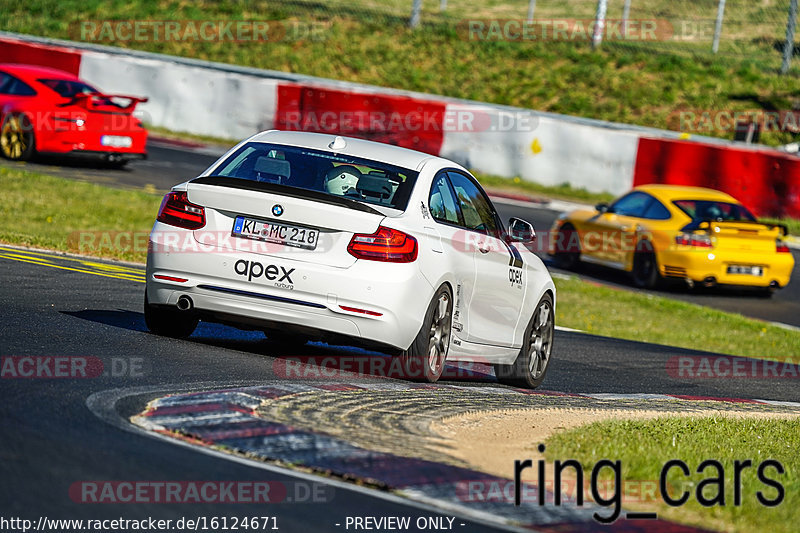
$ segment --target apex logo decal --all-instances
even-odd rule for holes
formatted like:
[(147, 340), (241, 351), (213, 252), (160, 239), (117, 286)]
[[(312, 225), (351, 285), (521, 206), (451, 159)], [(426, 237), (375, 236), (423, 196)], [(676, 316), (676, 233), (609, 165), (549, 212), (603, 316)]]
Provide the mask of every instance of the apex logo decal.
[(240, 260), (235, 263), (234, 268), (236, 274), (248, 277), (248, 281), (252, 281), (255, 278), (263, 277), (271, 281), (285, 282), (290, 284), (294, 284), (290, 276), (296, 270), (293, 268), (288, 270), (284, 267), (275, 265), (268, 265), (265, 267), (261, 262)]
[(522, 285), (523, 281), (523, 272), (521, 269), (511, 268), (509, 270), (509, 281), (513, 284)]

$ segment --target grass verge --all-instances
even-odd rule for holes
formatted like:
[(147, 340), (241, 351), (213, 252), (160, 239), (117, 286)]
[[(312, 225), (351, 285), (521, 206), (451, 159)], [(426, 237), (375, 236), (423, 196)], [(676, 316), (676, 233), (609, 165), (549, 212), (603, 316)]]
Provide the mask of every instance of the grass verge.
[[(557, 434), (548, 439), (546, 456), (548, 460), (576, 459), (583, 465), (588, 477), (593, 465), (603, 458), (621, 461), (622, 480), (631, 482), (623, 487), (623, 506), (627, 495), (633, 502), (628, 507), (657, 512), (660, 517), (695, 525), (735, 532), (770, 531), (775, 533), (796, 531), (800, 510), (800, 463), (796, 450), (800, 443), (800, 420), (739, 418), (727, 417), (665, 417), (644, 421), (607, 421), (594, 423)], [(676, 468), (670, 469), (667, 479), (671, 497), (676, 498), (686, 489), (691, 496), (685, 505), (677, 508), (668, 507), (657, 495), (656, 501), (643, 502), (643, 498), (624, 488), (640, 486), (637, 482), (658, 483), (663, 465), (671, 459), (683, 460), (688, 466), (692, 474), (686, 477)], [(709, 467), (701, 474), (696, 473), (698, 466), (707, 459), (718, 460), (723, 466), (725, 504), (707, 508), (698, 503), (697, 488), (701, 481), (718, 475), (715, 467)], [(778, 460), (786, 470), (782, 476), (772, 468), (765, 469), (766, 476), (779, 482), (784, 487), (785, 499), (780, 505), (771, 508), (762, 506), (756, 498), (759, 491), (769, 500), (777, 499), (777, 491), (759, 481), (757, 474), (758, 465), (768, 459)], [(741, 506), (734, 505), (734, 461), (752, 460), (753, 467), (744, 470), (741, 476)], [(718, 491), (716, 485), (704, 486), (702, 493), (712, 499)], [(610, 509), (602, 512), (603, 517), (610, 514)]]
[(699, 305), (660, 296), (595, 285), (574, 278), (569, 280), (555, 279), (558, 295), (556, 324), (602, 336), (641, 341), (726, 354), (781, 361), (797, 359), (800, 354), (800, 333), (734, 314)]
[[(144, 240), (144, 249), (114, 245), (113, 238), (118, 235), (148, 234), (157, 213), (162, 195), (119, 189), (0, 166), (0, 188), (3, 192), (3, 200), (0, 204), (0, 241), (20, 245), (81, 253), (122, 260), (144, 262), (146, 257), (146, 236)], [(106, 246), (81, 250), (77, 247), (83, 242), (99, 242), (104, 235), (111, 238)]]
[[(123, 190), (0, 166), (0, 190), (4, 190), (4, 201), (0, 205), (0, 242), (46, 248), (124, 260), (144, 262), (146, 255), (146, 238), (155, 217), (160, 200), (160, 196), (137, 191)], [(559, 292), (557, 324), (596, 334), (736, 355), (781, 360), (800, 354), (800, 334), (736, 315), (662, 297), (598, 286), (575, 279), (556, 279)]]
[(609, 193), (594, 193), (582, 188), (576, 188), (565, 183), (558, 186), (548, 186), (529, 181), (523, 180), (519, 177), (511, 178), (503, 178), (482, 173), (472, 170), (473, 174), (485, 188), (513, 193), (519, 193), (532, 196), (541, 196), (552, 199), (557, 199), (592, 204), (612, 201), (615, 197)]

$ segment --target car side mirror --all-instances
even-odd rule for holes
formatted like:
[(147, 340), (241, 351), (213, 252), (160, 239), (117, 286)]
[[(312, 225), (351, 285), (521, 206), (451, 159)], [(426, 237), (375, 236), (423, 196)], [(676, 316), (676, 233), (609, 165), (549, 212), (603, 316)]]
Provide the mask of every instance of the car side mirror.
[(598, 212), (602, 214), (608, 212), (609, 210), (609, 206), (607, 203), (603, 202), (604, 203), (600, 203), (596, 204), (595, 208)]
[(536, 235), (533, 225), (526, 221), (518, 218), (513, 217), (509, 219), (508, 228), (508, 238), (510, 242), (515, 242), (530, 243), (536, 240)]

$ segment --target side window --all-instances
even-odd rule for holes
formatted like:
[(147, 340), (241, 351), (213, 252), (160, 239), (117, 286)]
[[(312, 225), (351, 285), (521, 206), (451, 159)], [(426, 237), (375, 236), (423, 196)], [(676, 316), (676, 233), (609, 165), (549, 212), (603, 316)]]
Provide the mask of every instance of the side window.
[(615, 214), (634, 217), (643, 217), (645, 212), (648, 207), (650, 202), (653, 198), (649, 195), (645, 193), (636, 191), (628, 194), (619, 199), (610, 206), (609, 211)]
[(448, 172), (449, 177), (457, 196), (457, 202), (461, 210), (465, 227), (469, 229), (493, 235), (499, 234), (495, 215), (489, 201), (479, 188), (468, 178), (462, 174), (454, 172)]
[(36, 94), (35, 90), (25, 83), (14, 77), (6, 73), (0, 72), (0, 94), (6, 94), (18, 96), (35, 96)]
[(459, 224), (458, 213), (454, 197), (448, 184), (446, 174), (441, 173), (434, 179), (429, 200), (429, 207), (432, 217), (436, 220), (455, 224)]
[(671, 214), (667, 208), (659, 201), (654, 198), (653, 199), (649, 206), (644, 213), (643, 218), (654, 220), (667, 220), (671, 218)]
[(9, 94), (8, 89), (10, 86), (13, 79), (12, 77), (3, 72), (0, 72), (0, 94)]

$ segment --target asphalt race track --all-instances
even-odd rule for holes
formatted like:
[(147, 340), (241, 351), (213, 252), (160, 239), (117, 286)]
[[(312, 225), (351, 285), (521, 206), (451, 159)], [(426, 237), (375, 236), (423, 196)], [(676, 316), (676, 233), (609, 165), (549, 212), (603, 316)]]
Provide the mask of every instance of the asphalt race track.
[[(335, 531), (344, 516), (353, 515), (430, 515), (429, 511), (340, 486), (330, 501), (312, 504), (294, 503), (255, 509), (240, 505), (203, 506), (201, 511), (189, 505), (76, 505), (68, 496), (72, 483), (91, 480), (244, 480), (297, 481), (291, 472), (261, 470), (124, 430), (126, 418), (142, 410), (148, 400), (173, 392), (252, 384), (275, 379), (274, 362), (283, 355), (259, 334), (216, 325), (202, 325), (191, 339), (183, 341), (162, 338), (146, 333), (141, 310), (144, 288), (139, 267), (17, 251), (4, 247), (0, 254), (0, 298), (3, 302), (1, 356), (86, 356), (99, 358), (112, 373), (91, 379), (30, 379), (6, 377), (0, 381), (0, 401), (3, 405), (0, 474), (4, 480), (0, 493), (8, 515), (28, 516), (39, 509), (50, 518), (87, 518), (155, 516), (163, 519), (188, 515), (270, 514), (277, 516), (281, 529), (292, 531)], [(687, 350), (559, 331), (556, 336), (554, 358), (544, 387), (548, 390), (579, 393), (657, 393), (795, 401), (794, 379), (673, 379), (667, 369), (668, 360), (677, 355), (698, 354)], [(87, 399), (95, 392), (122, 399), (103, 407), (108, 414), (103, 421), (87, 407)], [(303, 355), (349, 354), (353, 349), (315, 344), (303, 349)], [(482, 380), (449, 382), (472, 387), (498, 386), (490, 376)], [(465, 519), (464, 531), (490, 530)]]
[[(283, 531), (341, 531), (345, 516), (442, 516), (438, 511), (382, 494), (340, 484), (330, 488), (324, 501), (275, 504), (269, 507), (241, 504), (154, 504), (148, 505), (76, 504), (69, 492), (74, 483), (95, 480), (197, 480), (278, 481), (288, 486), (310, 482), (308, 476), (277, 468), (263, 469), (131, 431), (127, 418), (143, 410), (148, 401), (172, 393), (251, 385), (282, 379), (274, 371), (281, 359), (293, 355), (366, 355), (359, 349), (313, 344), (296, 353), (281, 353), (258, 332), (245, 332), (219, 325), (202, 324), (189, 340), (171, 340), (146, 333), (142, 313), (143, 267), (0, 247), (0, 356), (90, 357), (102, 360), (105, 373), (94, 378), (30, 379), (5, 376), (0, 380), (1, 417), (0, 496), (6, 515), (36, 519), (39, 513), (50, 518), (172, 518), (206, 516), (276, 516)], [(797, 401), (795, 379), (755, 378), (677, 379), (669, 369), (677, 356), (710, 354), (558, 330), (551, 365), (543, 389), (565, 393), (657, 394)], [(27, 164), (25, 168), (117, 186), (163, 190), (202, 171), (215, 157), (161, 144), (150, 147), (151, 159), (121, 171), (51, 160)], [(695, 294), (675, 290), (668, 295), (762, 318), (800, 325), (800, 300), (796, 282), (770, 300), (721, 292)], [(532, 221), (540, 231), (550, 225), (556, 212), (504, 203), (499, 205), (504, 216), (521, 216)], [(587, 270), (582, 276), (629, 288), (623, 277), (599, 270)], [(459, 517), (461, 532), (498, 530), (477, 519)], [(441, 382), (470, 387), (499, 386), (490, 375), (480, 379)]]
[[(149, 159), (133, 162), (124, 170), (109, 169), (91, 161), (60, 158), (48, 158), (25, 164), (17, 164), (0, 159), (0, 165), (15, 166), (41, 172), (119, 187), (165, 191), (176, 184), (196, 176), (203, 171), (225, 151), (226, 146), (206, 147), (194, 147), (189, 143), (169, 141), (151, 141), (148, 147)], [(770, 298), (766, 298), (752, 291), (727, 288), (702, 289), (688, 290), (679, 284), (659, 291), (662, 295), (745, 315), (758, 319), (800, 327), (800, 251), (793, 250), (795, 261), (794, 281)], [(515, 216), (531, 221), (540, 234), (550, 228), (559, 212), (544, 208), (536, 208), (534, 204), (522, 205), (516, 202), (496, 202), (503, 218)], [(592, 265), (584, 265), (580, 273), (585, 278), (630, 290), (636, 290), (623, 273)], [(559, 271), (551, 266), (551, 271)]]

